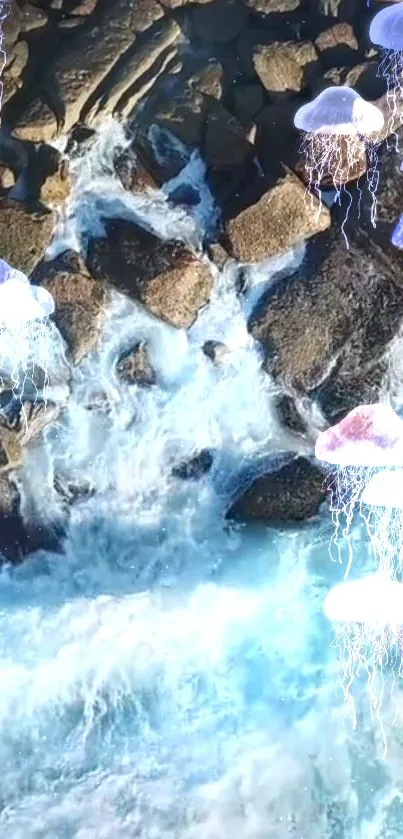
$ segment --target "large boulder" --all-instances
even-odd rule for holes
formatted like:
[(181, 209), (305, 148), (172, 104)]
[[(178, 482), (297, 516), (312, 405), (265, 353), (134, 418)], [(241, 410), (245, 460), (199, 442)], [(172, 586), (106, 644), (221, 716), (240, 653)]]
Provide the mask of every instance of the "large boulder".
[(390, 343), (398, 333), (403, 315), (403, 289), (398, 289), (393, 280), (393, 271), (375, 251), (351, 242), (348, 250), (340, 230), (333, 230), (308, 243), (304, 262), (296, 274), (274, 286), (261, 298), (249, 321), (249, 328), (256, 339), (261, 342), (266, 352), (266, 367), (287, 390), (303, 394), (310, 393), (318, 399), (330, 419), (362, 401), (367, 400), (371, 393), (375, 397), (381, 387), (384, 368), (382, 362), (388, 352)]
[(310, 78), (317, 69), (318, 54), (312, 42), (305, 41), (276, 43), (256, 45), (253, 51), (253, 63), (256, 72), (268, 94), (274, 101), (285, 96), (300, 93), (307, 84)]
[(54, 320), (62, 336), (66, 342), (72, 363), (78, 365), (87, 353), (95, 348), (99, 340), (102, 321), (106, 306), (108, 297), (106, 289), (90, 276), (84, 264), (78, 255), (69, 250), (54, 260), (44, 261), (38, 266), (31, 279), (36, 284), (41, 285), (52, 294), (55, 304)]
[(1, 257), (12, 265), (25, 273), (29, 274), (42, 257), (51, 240), (53, 228), (53, 218), (51, 214), (40, 211), (32, 211), (20, 202), (0, 198), (0, 247)]
[(316, 199), (308, 200), (303, 184), (293, 173), (286, 173), (284, 177), (271, 189), (266, 192), (257, 203), (239, 213), (235, 218), (228, 220), (225, 230), (225, 242), (228, 252), (239, 261), (250, 263), (259, 262), (265, 259), (279, 255), (295, 245), (316, 234), (327, 229), (330, 225), (330, 213), (326, 207), (320, 205)]
[(105, 221), (106, 237), (90, 240), (87, 261), (91, 275), (98, 280), (103, 280), (145, 307), (149, 313), (176, 327), (189, 328), (196, 318), (199, 309), (209, 301), (212, 279), (208, 266), (182, 244), (174, 242), (162, 242), (152, 233), (131, 222), (118, 219)]
[(258, 521), (273, 522), (291, 522), (309, 519), (317, 513), (321, 504), (325, 500), (324, 475), (313, 463), (303, 457), (297, 457), (275, 467), (270, 472), (253, 480), (249, 487), (236, 500), (226, 514), (227, 519), (244, 522)]

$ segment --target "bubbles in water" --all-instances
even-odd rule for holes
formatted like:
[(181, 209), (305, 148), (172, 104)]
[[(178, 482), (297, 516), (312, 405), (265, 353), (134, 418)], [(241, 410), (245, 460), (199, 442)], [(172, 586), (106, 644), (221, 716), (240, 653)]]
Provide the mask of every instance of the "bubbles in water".
[[(303, 134), (301, 151), (305, 158), (310, 190), (320, 194), (324, 182), (329, 178), (340, 202), (342, 190), (347, 192), (345, 184), (361, 175), (364, 166), (367, 171), (367, 182), (372, 198), (371, 219), (374, 227), (376, 219), (376, 191), (379, 178), (378, 174), (376, 148), (370, 138), (383, 128), (383, 115), (376, 106), (366, 101), (353, 89), (342, 86), (328, 88), (323, 91), (311, 102), (301, 107), (295, 115), (294, 124)], [(347, 219), (352, 200), (351, 195), (346, 214)]]

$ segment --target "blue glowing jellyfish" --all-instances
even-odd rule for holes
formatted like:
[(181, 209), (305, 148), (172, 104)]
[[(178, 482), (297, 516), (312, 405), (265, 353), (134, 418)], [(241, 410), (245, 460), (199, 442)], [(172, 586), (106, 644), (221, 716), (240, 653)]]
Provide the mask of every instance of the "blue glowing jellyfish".
[(21, 395), (24, 383), (34, 367), (39, 366), (47, 371), (50, 340), (51, 325), (49, 319), (54, 310), (53, 298), (46, 289), (31, 285), (26, 275), (12, 267), (5, 261), (0, 258), (0, 384), (3, 376), (11, 377), (15, 393)]
[(305, 158), (309, 184), (309, 191), (320, 194), (324, 184), (330, 181), (339, 201), (343, 188), (347, 193), (346, 184), (358, 178), (366, 171), (368, 184), (372, 199), (371, 221), (375, 227), (376, 217), (376, 191), (378, 183), (378, 176), (376, 146), (376, 136), (383, 127), (384, 121), (382, 113), (376, 106), (366, 101), (354, 89), (344, 86), (327, 88), (311, 102), (301, 107), (295, 115), (294, 124), (303, 134), (301, 150)]
[(356, 622), (371, 625), (386, 625), (403, 626), (403, 584), (391, 579), (381, 573), (375, 573), (365, 577), (341, 583), (333, 587), (326, 596), (324, 603), (324, 613), (329, 620), (335, 623), (349, 623)]
[(392, 233), (391, 242), (395, 247), (399, 249), (403, 249), (403, 213), (399, 218), (399, 219)]
[(372, 43), (381, 48), (382, 58), (379, 68), (379, 74), (385, 78), (387, 83), (387, 96), (391, 114), (391, 122), (403, 123), (403, 3), (396, 3), (383, 9), (376, 14), (372, 21), (369, 32), (369, 36)]

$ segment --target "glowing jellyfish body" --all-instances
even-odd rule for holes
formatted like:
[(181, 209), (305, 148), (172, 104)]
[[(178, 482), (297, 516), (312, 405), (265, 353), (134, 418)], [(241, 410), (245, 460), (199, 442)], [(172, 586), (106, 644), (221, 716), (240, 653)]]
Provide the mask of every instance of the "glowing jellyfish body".
[(24, 274), (11, 266), (0, 258), (0, 380), (3, 375), (11, 377), (15, 392), (21, 395), (21, 388), (30, 371), (37, 365), (47, 370), (50, 325), (49, 316), (54, 312), (54, 302), (49, 292), (44, 288), (32, 286)]
[[(334, 426), (321, 433), (316, 441), (315, 454), (318, 459), (336, 468), (332, 470), (331, 497), (331, 508), (335, 527), (330, 546), (330, 553), (336, 547), (339, 561), (342, 562), (342, 552), (347, 551), (347, 563), (345, 577), (349, 574), (353, 559), (350, 531), (356, 506), (361, 500), (362, 492), (376, 469), (399, 465), (403, 465), (403, 422), (390, 406), (381, 403), (372, 405), (361, 405), (354, 409), (342, 420)], [(367, 515), (364, 516), (368, 527)]]
[(396, 3), (392, 6), (388, 6), (377, 13), (371, 22), (369, 36), (372, 43), (381, 48), (382, 58), (378, 72), (387, 80), (388, 101), (391, 112), (391, 121), (403, 122), (403, 101), (402, 97), (403, 91), (403, 3)]
[(362, 623), (368, 626), (378, 627), (391, 626), (403, 626), (403, 583), (392, 580), (382, 574), (375, 573), (360, 579), (351, 580), (340, 583), (330, 590), (324, 602), (324, 613), (331, 622), (338, 623)]
[(360, 502), (366, 507), (366, 521), (373, 551), (378, 568), (388, 574), (391, 579), (396, 578), (397, 574), (401, 575), (403, 568), (403, 469), (393, 470), (389, 469), (377, 473), (372, 476), (363, 491)]
[[(382, 129), (384, 122), (382, 112), (374, 105), (366, 101), (353, 89), (345, 86), (336, 86), (325, 89), (311, 102), (301, 107), (295, 115), (294, 124), (304, 134), (301, 151), (305, 158), (309, 184), (309, 191), (320, 194), (324, 182), (330, 181), (339, 199), (348, 182), (356, 179), (366, 171), (368, 185), (372, 198), (371, 220), (374, 226), (376, 217), (376, 192), (378, 181), (376, 146), (371, 140)], [(352, 200), (350, 195), (349, 209)]]
[(391, 242), (395, 247), (399, 249), (403, 249), (403, 213), (399, 218), (399, 219), (392, 233)]

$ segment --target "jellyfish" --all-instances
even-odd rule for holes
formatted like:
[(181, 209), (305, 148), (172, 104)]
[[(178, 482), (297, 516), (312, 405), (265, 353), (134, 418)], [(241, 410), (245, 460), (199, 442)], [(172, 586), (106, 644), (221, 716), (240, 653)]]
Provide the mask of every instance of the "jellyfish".
[(12, 267), (4, 260), (0, 258), (0, 384), (4, 382), (4, 378), (11, 378), (14, 395), (22, 397), (25, 383), (28, 377), (34, 382), (32, 375), (37, 366), (47, 372), (51, 326), (49, 319), (54, 310), (54, 303), (51, 294), (44, 288), (31, 285), (26, 275)]
[(361, 506), (367, 522), (367, 527), (378, 569), (388, 573), (392, 579), (402, 578), (403, 566), (403, 469), (388, 469), (378, 472), (373, 475), (364, 489), (361, 496)]
[(351, 542), (349, 536), (355, 510), (365, 487), (375, 470), (403, 464), (403, 422), (393, 409), (385, 404), (359, 405), (336, 425), (321, 433), (316, 441), (315, 452), (317, 459), (335, 468), (331, 470), (331, 508), (335, 527), (330, 546), (331, 557), (335, 545), (341, 563), (342, 551), (346, 545), (348, 553), (345, 577), (350, 573), (353, 557)]
[(353, 198), (344, 185), (358, 178), (366, 170), (368, 187), (372, 198), (371, 205), (371, 220), (374, 227), (376, 223), (376, 192), (379, 178), (377, 160), (376, 134), (382, 129), (384, 121), (382, 113), (376, 106), (366, 101), (354, 89), (344, 86), (326, 88), (311, 102), (301, 107), (294, 116), (294, 124), (303, 134), (301, 150), (305, 158), (309, 184), (307, 189), (312, 193), (321, 194), (323, 183), (330, 182), (336, 192), (336, 198), (340, 204), (342, 192), (346, 192), (349, 198), (346, 216), (342, 228), (347, 246), (348, 242), (344, 229)]
[(354, 726), (356, 728), (357, 720), (352, 688), (356, 677), (366, 676), (371, 713), (379, 722), (384, 744), (384, 754), (388, 748), (381, 713), (386, 686), (386, 671), (391, 677), (389, 681), (391, 699), (396, 681), (402, 675), (401, 666), (401, 657), (403, 637), (403, 583), (391, 579), (384, 573), (378, 571), (358, 579), (346, 581), (335, 586), (328, 592), (323, 605), (324, 614), (333, 625), (335, 633), (335, 645), (338, 649), (343, 691), (346, 703), (352, 714)]
[(380, 10), (373, 19), (370, 26), (369, 37), (373, 44), (381, 48), (381, 61), (379, 67), (378, 74), (383, 76), (386, 80), (387, 86), (387, 99), (391, 114), (390, 127), (392, 131), (396, 123), (401, 124), (403, 120), (402, 98), (403, 90), (403, 4), (399, 2)]
[(392, 245), (399, 249), (403, 249), (403, 214), (401, 214), (395, 227), (392, 233), (391, 240)]

